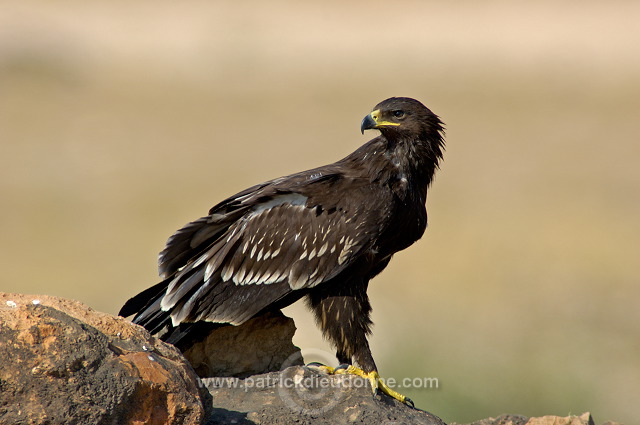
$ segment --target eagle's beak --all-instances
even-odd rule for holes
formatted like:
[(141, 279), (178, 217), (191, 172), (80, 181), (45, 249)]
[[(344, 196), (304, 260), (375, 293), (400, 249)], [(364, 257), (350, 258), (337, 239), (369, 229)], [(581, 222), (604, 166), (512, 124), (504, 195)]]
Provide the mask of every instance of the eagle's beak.
[(398, 126), (401, 124), (388, 121), (381, 120), (381, 115), (380, 110), (375, 110), (368, 115), (364, 118), (361, 124), (361, 131), (363, 134), (365, 130), (372, 129), (376, 129), (381, 127), (390, 126)]
[(376, 128), (376, 122), (372, 116), (372, 114), (368, 114), (370, 115), (365, 116), (361, 124), (361, 132), (363, 135), (365, 130), (372, 129)]

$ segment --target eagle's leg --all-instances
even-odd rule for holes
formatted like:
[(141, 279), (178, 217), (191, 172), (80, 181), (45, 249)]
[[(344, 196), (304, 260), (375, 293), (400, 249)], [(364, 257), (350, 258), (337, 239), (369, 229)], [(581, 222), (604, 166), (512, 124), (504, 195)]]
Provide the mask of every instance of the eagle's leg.
[(378, 390), (406, 404), (414, 405), (410, 399), (388, 387), (380, 377), (367, 340), (372, 324), (370, 317), (371, 307), (366, 293), (367, 283), (359, 285), (342, 284), (339, 288), (334, 287), (327, 291), (309, 293), (308, 302), (325, 337), (335, 345), (337, 349), (336, 356), (341, 364), (348, 365), (348, 367), (331, 368), (326, 366), (322, 368), (330, 373), (341, 374), (354, 374), (369, 380), (374, 395)]

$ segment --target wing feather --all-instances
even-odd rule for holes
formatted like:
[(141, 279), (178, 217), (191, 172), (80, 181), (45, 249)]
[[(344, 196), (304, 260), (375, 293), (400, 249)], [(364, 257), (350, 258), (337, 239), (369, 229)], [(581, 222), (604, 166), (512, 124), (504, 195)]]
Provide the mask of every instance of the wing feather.
[(348, 266), (350, 257), (371, 242), (357, 237), (352, 232), (354, 225), (349, 226), (346, 215), (335, 212), (331, 214), (324, 212), (318, 214), (315, 208), (285, 203), (274, 206), (269, 209), (263, 209), (244, 217), (243, 229), (239, 231), (240, 239), (238, 248), (227, 263), (222, 266), (223, 278), (232, 280), (239, 285), (250, 285), (269, 284), (276, 281), (284, 274), (293, 290), (312, 287), (333, 276)]
[[(327, 210), (318, 205), (308, 204), (307, 196), (262, 186), (255, 192), (246, 192), (215, 207), (210, 211), (211, 215), (190, 223), (174, 235), (161, 255), (161, 270), (175, 273), (161, 304), (162, 310), (170, 311), (174, 325), (184, 321), (205, 320), (217, 322), (241, 323), (272, 303), (294, 291), (311, 288), (332, 278), (350, 265), (360, 252), (369, 248), (374, 241), (358, 233), (357, 225), (367, 216), (354, 217), (355, 211), (346, 212), (335, 208)], [(188, 246), (193, 254), (186, 264), (178, 268), (176, 258), (185, 256), (171, 256), (174, 248)]]

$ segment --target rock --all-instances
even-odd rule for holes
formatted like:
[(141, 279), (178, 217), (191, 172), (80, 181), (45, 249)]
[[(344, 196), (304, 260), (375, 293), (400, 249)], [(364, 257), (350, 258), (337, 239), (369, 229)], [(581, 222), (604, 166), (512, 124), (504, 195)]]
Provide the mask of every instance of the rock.
[(594, 422), (592, 418), (590, 413), (586, 412), (579, 416), (569, 416), (565, 417), (551, 416), (546, 416), (540, 417), (530, 418), (526, 425), (594, 425)]
[[(178, 349), (151, 336), (147, 331), (123, 318), (97, 312), (77, 302), (54, 297), (0, 294), (0, 424), (132, 424), (245, 424), (307, 424), (311, 425), (370, 424), (397, 425), (403, 424), (446, 425), (436, 415), (404, 405), (384, 395), (372, 395), (368, 381), (351, 375), (328, 375), (315, 368), (297, 366), (302, 360), (299, 350), (290, 342), (296, 327), (290, 319), (278, 314), (271, 314), (252, 320), (246, 327), (214, 326), (200, 346), (190, 347), (189, 357), (207, 373), (221, 375), (200, 380)], [(468, 425), (594, 425), (590, 413), (578, 416), (529, 418), (515, 415), (484, 419)], [(281, 371), (251, 375), (252, 370), (273, 370), (282, 367)], [(605, 425), (620, 425), (608, 421)]]
[[(579, 416), (569, 416), (565, 417), (553, 416), (546, 416), (529, 418), (524, 416), (516, 415), (502, 415), (496, 418), (489, 418), (480, 420), (467, 425), (595, 425), (590, 413), (586, 412)], [(602, 425), (617, 425), (613, 422), (608, 422)], [(454, 422), (449, 425), (459, 425)]]
[(266, 373), (281, 370), (288, 359), (297, 359), (297, 363), (289, 363), (289, 365), (302, 364), (300, 349), (291, 342), (296, 329), (294, 321), (278, 311), (267, 313), (252, 319), (239, 326), (226, 325), (222, 326), (203, 322), (198, 332), (207, 336), (200, 341), (192, 344), (186, 350), (182, 347), (184, 355), (192, 365), (200, 377), (236, 377), (243, 378), (253, 375)]
[(47, 296), (35, 296), (0, 293), (0, 423), (97, 424), (200, 424), (207, 413), (201, 398), (209, 395), (198, 386), (197, 376), (177, 349), (151, 336), (146, 330), (123, 319), (94, 311), (78, 302)]
[(295, 366), (282, 371), (253, 376), (245, 379), (231, 378), (207, 378), (202, 380), (212, 395), (214, 409), (206, 425), (230, 424), (311, 424), (315, 425), (372, 424), (398, 425), (403, 424), (446, 425), (437, 417), (427, 412), (409, 407), (389, 397), (381, 395), (373, 396), (371, 391), (369, 382), (359, 377), (347, 375), (327, 375), (314, 368)]
[[(488, 418), (473, 422), (467, 425), (526, 425), (529, 419), (528, 417), (519, 415), (504, 414), (496, 418)], [(455, 423), (451, 423), (448, 425), (460, 425)]]

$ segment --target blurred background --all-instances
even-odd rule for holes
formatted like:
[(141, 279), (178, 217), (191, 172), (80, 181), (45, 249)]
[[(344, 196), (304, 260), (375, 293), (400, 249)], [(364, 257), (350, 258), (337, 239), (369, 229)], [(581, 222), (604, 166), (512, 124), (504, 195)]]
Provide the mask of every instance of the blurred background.
[[(639, 423), (640, 377), (640, 34), (638, 2), (387, 1), (306, 3), (290, 1), (85, 2), (68, 0), (59, 2), (5, 1), (0, 4), (0, 291), (55, 295), (77, 299), (98, 310), (115, 313), (126, 299), (157, 281), (156, 257), (168, 235), (224, 198), (261, 181), (335, 161), (375, 135), (359, 133), (360, 120), (376, 103), (390, 96), (412, 96), (424, 102), (447, 123), (447, 153), (429, 196), (430, 225), (424, 238), (395, 259), (370, 287), (375, 323), (372, 346), (382, 377), (437, 377), (439, 389), (401, 388), (419, 406), (449, 421), (466, 422), (507, 412), (528, 415), (593, 413), (597, 422)], [(295, 343), (305, 348), (330, 350), (302, 304), (286, 309), (299, 325)]]

